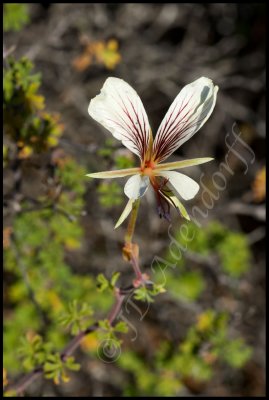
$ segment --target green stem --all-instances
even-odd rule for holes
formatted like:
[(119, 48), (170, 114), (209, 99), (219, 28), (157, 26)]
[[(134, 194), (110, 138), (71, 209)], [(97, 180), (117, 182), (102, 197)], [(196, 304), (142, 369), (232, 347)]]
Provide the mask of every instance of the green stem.
[(140, 199), (139, 199), (134, 202), (130, 218), (127, 229), (127, 232), (125, 236), (125, 244), (131, 244), (134, 232), (136, 222), (140, 203)]
[(138, 211), (140, 203), (140, 198), (133, 203), (133, 205), (130, 218), (127, 229), (127, 232), (125, 236), (125, 244), (123, 249), (123, 253), (125, 251), (128, 255), (127, 257), (131, 263), (133, 267), (136, 277), (139, 281), (143, 281), (143, 276), (139, 266), (138, 253), (138, 246), (132, 242), (135, 228), (135, 226), (138, 214)]

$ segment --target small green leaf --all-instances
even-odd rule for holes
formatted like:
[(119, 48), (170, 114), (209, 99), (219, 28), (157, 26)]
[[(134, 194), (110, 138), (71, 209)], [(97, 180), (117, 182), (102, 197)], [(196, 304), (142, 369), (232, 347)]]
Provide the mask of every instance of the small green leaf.
[(115, 325), (114, 330), (117, 332), (127, 333), (128, 332), (128, 328), (127, 324), (123, 321), (121, 321)]
[(108, 288), (109, 288), (109, 282), (105, 277), (103, 274), (99, 274), (97, 277), (97, 286), (99, 291), (102, 292)]
[(113, 274), (110, 283), (111, 281), (111, 286), (114, 288), (118, 279), (120, 275), (120, 273), (118, 272), (114, 272)]

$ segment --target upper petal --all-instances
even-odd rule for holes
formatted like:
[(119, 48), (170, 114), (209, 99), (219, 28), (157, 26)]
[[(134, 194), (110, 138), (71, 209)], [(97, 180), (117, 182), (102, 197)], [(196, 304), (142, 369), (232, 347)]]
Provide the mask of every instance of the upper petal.
[(105, 82), (101, 90), (101, 93), (91, 100), (88, 111), (91, 117), (108, 129), (116, 139), (121, 140), (126, 147), (143, 159), (147, 149), (151, 134), (148, 118), (141, 100), (135, 90), (127, 83), (123, 80), (118, 78), (110, 77)]
[(147, 176), (135, 175), (128, 179), (128, 180), (125, 185), (124, 189), (125, 195), (131, 199), (136, 199), (143, 196), (145, 193), (148, 187), (149, 183), (149, 177)]
[(165, 159), (200, 129), (210, 116), (215, 106), (218, 86), (214, 86), (212, 80), (202, 77), (191, 83), (185, 86), (180, 92), (172, 103), (157, 132), (153, 145), (153, 156), (155, 160), (159, 162)]
[(184, 200), (189, 200), (193, 198), (197, 193), (199, 189), (199, 185), (192, 179), (185, 175), (181, 173), (173, 171), (162, 171), (158, 174), (170, 180), (169, 181), (169, 182), (175, 189)]

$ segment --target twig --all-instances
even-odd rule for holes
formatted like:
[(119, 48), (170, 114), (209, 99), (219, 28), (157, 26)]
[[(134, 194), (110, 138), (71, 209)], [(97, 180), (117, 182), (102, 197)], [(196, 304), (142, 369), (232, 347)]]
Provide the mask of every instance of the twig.
[(112, 325), (116, 318), (121, 308), (123, 302), (126, 296), (126, 294), (121, 294), (119, 289), (115, 288), (116, 292), (115, 293), (116, 297), (116, 301), (109, 314), (108, 319), (110, 324)]
[(136, 222), (138, 213), (139, 205), (140, 205), (140, 201), (139, 199), (134, 202), (130, 218), (127, 229), (127, 232), (125, 236), (125, 244), (131, 244), (134, 232)]
[[(43, 375), (44, 370), (44, 366), (41, 365), (28, 374), (23, 377), (16, 383), (10, 384), (5, 388), (5, 392), (14, 391), (18, 394), (22, 394), (25, 390), (29, 386), (38, 378)], [(80, 344), (84, 337), (93, 332), (97, 330), (99, 326), (98, 322), (96, 322), (90, 326), (76, 335), (67, 345), (60, 354), (62, 362), (65, 362), (70, 355), (72, 355), (77, 348)], [(116, 301), (111, 310), (108, 317), (110, 324), (112, 325), (120, 311), (122, 304), (124, 300), (127, 295), (133, 292), (135, 286), (130, 286), (126, 288), (115, 288)]]
[(250, 246), (264, 238), (266, 234), (266, 232), (265, 228), (261, 227), (257, 227), (259, 228), (255, 229), (248, 234), (247, 237), (248, 243)]
[(227, 212), (238, 214), (247, 215), (253, 216), (252, 217), (262, 221), (265, 221), (266, 217), (266, 213), (265, 206), (263, 205), (253, 205), (245, 204), (241, 202), (233, 202), (228, 205), (224, 210)]

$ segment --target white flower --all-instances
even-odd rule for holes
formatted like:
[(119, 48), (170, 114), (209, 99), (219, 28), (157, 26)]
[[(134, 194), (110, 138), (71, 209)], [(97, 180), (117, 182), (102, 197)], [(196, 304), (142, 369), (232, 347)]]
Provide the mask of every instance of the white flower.
[(192, 199), (198, 192), (199, 186), (194, 180), (181, 173), (172, 170), (183, 168), (204, 163), (212, 160), (212, 158), (199, 158), (182, 161), (166, 163), (161, 163), (199, 130), (210, 116), (215, 106), (218, 88), (210, 79), (202, 77), (184, 87), (177, 96), (168, 110), (158, 130), (154, 140), (152, 134), (147, 115), (141, 100), (135, 90), (122, 79), (110, 77), (106, 81), (99, 95), (92, 99), (88, 109), (90, 116), (111, 132), (114, 137), (122, 142), (126, 147), (140, 158), (141, 167), (93, 173), (86, 176), (97, 178), (114, 178), (132, 175), (125, 184), (124, 191), (129, 200), (115, 227), (117, 227), (125, 220), (132, 209), (133, 202), (145, 194), (150, 184), (154, 190), (157, 198), (159, 215), (169, 220), (170, 204), (178, 209), (183, 217), (189, 219), (188, 213), (180, 201), (174, 194), (174, 190), (185, 200)]

